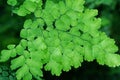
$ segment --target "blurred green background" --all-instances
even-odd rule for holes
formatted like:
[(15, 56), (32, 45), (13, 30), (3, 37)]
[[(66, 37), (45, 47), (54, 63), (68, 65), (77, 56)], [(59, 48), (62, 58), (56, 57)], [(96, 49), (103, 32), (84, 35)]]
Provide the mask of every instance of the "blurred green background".
[[(86, 62), (82, 63), (82, 67), (81, 67), (77, 69), (72, 68), (72, 70), (68, 72), (63, 72), (61, 76), (57, 77), (56, 76), (52, 76), (50, 72), (47, 72), (43, 70), (44, 74), (44, 79), (47, 80), (120, 80), (120, 67), (114, 68), (110, 68), (106, 66), (102, 66), (100, 65), (95, 61), (93, 62)], [(119, 52), (118, 50), (117, 54), (120, 54), (120, 0), (86, 0), (85, 7), (85, 8), (98, 9), (99, 13), (97, 17), (101, 17), (102, 21), (102, 26), (100, 30), (105, 32), (108, 36), (116, 40), (116, 44), (119, 48)], [(8, 5), (6, 0), (0, 0), (0, 52), (2, 49), (6, 49), (7, 45), (10, 44), (18, 44), (20, 40), (19, 34), (24, 22), (27, 17), (20, 17), (15, 14), (12, 13), (12, 10), (15, 8)], [(9, 63), (11, 62), (6, 62), (8, 63), (0, 63), (0, 80), (16, 80), (14, 71), (11, 71), (9, 67)]]

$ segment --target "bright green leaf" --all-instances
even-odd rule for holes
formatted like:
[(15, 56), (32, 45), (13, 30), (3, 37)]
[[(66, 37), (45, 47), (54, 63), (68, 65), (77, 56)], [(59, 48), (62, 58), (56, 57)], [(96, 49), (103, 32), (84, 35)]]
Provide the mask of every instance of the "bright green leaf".
[(23, 5), (24, 5), (24, 6), (28, 11), (33, 12), (36, 10), (37, 6), (38, 5), (34, 2), (27, 0), (26, 0)]
[[(29, 70), (28, 66), (27, 66), (25, 63), (22, 67), (17, 70), (16, 74), (17, 80), (22, 80), (22, 78), (28, 74)], [(31, 76), (26, 76), (29, 77)]]
[(11, 66), (10, 66), (12, 70), (16, 69), (24, 65), (25, 61), (25, 60), (24, 56), (21, 56), (17, 58), (12, 60), (11, 62)]

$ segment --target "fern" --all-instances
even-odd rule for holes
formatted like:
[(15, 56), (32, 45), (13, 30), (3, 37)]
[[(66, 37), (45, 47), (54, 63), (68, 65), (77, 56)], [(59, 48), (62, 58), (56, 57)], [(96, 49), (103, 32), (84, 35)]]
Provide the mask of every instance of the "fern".
[[(15, 46), (16, 45), (8, 45), (8, 49), (6, 50), (2, 50), (0, 58), (0, 62), (4, 62), (12, 58), (11, 63), (11, 69), (13, 70), (17, 70), (16, 73), (17, 80), (32, 80), (33, 77), (37, 79), (39, 79), (44, 76), (43, 75), (42, 71), (43, 67), (46, 71), (51, 71), (52, 75), (60, 76), (63, 70), (64, 71), (69, 71), (72, 67), (76, 68), (80, 67), (82, 62), (85, 61), (91, 61), (96, 60), (99, 64), (104, 65), (106, 65), (110, 67), (115, 67), (120, 65), (120, 57), (118, 54), (114, 54), (118, 49), (116, 45), (114, 40), (106, 36), (107, 35), (103, 32), (99, 31), (101, 24), (101, 20), (102, 19), (94, 17), (98, 14), (97, 10), (88, 9), (84, 9), (84, 0), (59, 0), (61, 1), (48, 0), (44, 3), (40, 0), (25, 0), (21, 6), (12, 11), (20, 16), (26, 16), (29, 14), (34, 14), (34, 18), (28, 19), (25, 22), (23, 28), (20, 33), (20, 37), (22, 38), (19, 44)], [(8, 0), (8, 4), (13, 5), (11, 6), (17, 7), (14, 5), (20, 6), (18, 5), (19, 1), (17, 3), (16, 0)]]
[[(0, 80), (17, 80), (15, 74), (15, 72), (11, 71), (9, 67), (7, 66), (9, 65), (7, 65), (3, 63), (3, 64), (0, 65)], [(7, 62), (7, 64), (8, 64), (8, 63)]]

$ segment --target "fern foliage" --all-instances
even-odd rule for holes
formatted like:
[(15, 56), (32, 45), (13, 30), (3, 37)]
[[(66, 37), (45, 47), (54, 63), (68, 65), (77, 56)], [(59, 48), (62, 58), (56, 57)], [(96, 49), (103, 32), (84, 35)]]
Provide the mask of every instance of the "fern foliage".
[[(9, 65), (7, 65), (3, 63), (3, 64), (0, 65), (0, 80), (17, 80), (15, 74), (15, 72), (11, 71), (9, 67), (7, 66)], [(7, 62), (7, 64), (8, 64), (8, 63)]]
[(24, 0), (22, 4), (19, 4), (20, 2), (16, 0), (8, 0), (7, 3), (16, 8), (12, 11), (20, 16), (34, 15), (34, 18), (30, 18), (25, 21), (23, 27), (23, 28), (20, 33), (21, 40), (19, 44), (17, 45), (8, 45), (8, 49), (4, 50), (1, 51), (0, 62), (5, 62), (10, 59), (12, 59), (11, 62), (11, 66), (10, 66), (12, 70), (17, 70), (16, 73), (17, 80), (32, 80), (33, 77), (39, 80), (43, 75), (42, 71), (43, 67), (46, 71), (51, 71), (52, 75), (61, 76), (59, 75), (63, 72), (61, 71), (67, 71), (71, 70), (71, 67), (77, 68), (80, 67), (82, 62), (85, 61), (91, 61), (95, 60), (101, 65), (106, 65), (110, 67), (115, 67), (120, 65), (120, 57), (118, 54), (114, 54), (118, 49), (116, 45), (114, 40), (108, 37), (107, 36), (104, 32), (99, 31), (99, 30), (101, 26), (101, 20), (102, 19), (94, 17), (98, 15), (98, 11), (94, 9), (85, 9), (84, 6), (85, 1), (83, 0), (58, 0), (60, 1), (54, 0), (47, 0), (44, 2), (41, 0)]

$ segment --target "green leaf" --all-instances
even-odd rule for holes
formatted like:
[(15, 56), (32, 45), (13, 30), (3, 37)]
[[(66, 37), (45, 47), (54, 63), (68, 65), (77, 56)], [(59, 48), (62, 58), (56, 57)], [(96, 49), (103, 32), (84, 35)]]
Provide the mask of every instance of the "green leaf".
[(38, 5), (34, 2), (27, 0), (23, 3), (23, 5), (25, 8), (26, 9), (31, 12), (34, 12), (36, 10), (37, 6)]
[[(66, 50), (70, 50), (70, 51), (73, 49), (74, 49), (74, 46), (73, 45), (75, 44), (72, 42), (68, 42), (67, 45), (63, 45), (63, 47), (65, 47), (64, 51), (66, 49)], [(71, 50), (70, 50), (71, 49)]]
[[(21, 79), (25, 76), (29, 73), (29, 69), (27, 65), (25, 63), (22, 67), (17, 70), (16, 74), (17, 80), (23, 80)], [(26, 77), (31, 77), (29, 76), (28, 76)]]
[(29, 52), (34, 51), (36, 50), (35, 46), (32, 41), (28, 41), (28, 51), (31, 51)]
[(65, 55), (63, 55), (62, 61), (63, 71), (69, 71), (71, 68), (71, 59), (69, 58)]
[(17, 0), (7, 0), (7, 4), (12, 5), (10, 6), (15, 6), (17, 4)]
[(11, 54), (11, 50), (3, 50), (1, 51), (0, 62), (4, 62), (8, 60), (10, 58)]
[(88, 32), (89, 32), (89, 27), (83, 23), (80, 23), (76, 26), (79, 27), (80, 30), (85, 33)]
[(84, 44), (84, 40), (78, 37), (76, 37), (73, 39), (73, 43), (77, 46), (74, 47), (79, 46), (80, 46), (79, 49), (81, 46), (82, 45)]
[(15, 47), (15, 45), (8, 45), (7, 48), (10, 49), (14, 49)]
[(34, 14), (36, 18), (37, 17), (41, 17), (42, 10), (35, 10)]
[(16, 58), (11, 61), (11, 66), (10, 66), (12, 70), (14, 70), (24, 65), (25, 61), (25, 60), (24, 56), (19, 56), (21, 57)]
[(31, 19), (27, 19), (24, 23), (24, 28), (27, 29), (31, 28), (32, 20)]
[(48, 11), (45, 9), (43, 12), (42, 17), (47, 25), (48, 26), (52, 25), (53, 21), (54, 21), (54, 17), (49, 13), (49, 14), (48, 16)]
[[(69, 22), (70, 22), (72, 26), (76, 26), (78, 23), (77, 19), (79, 14), (80, 13), (76, 13), (74, 10), (70, 10), (66, 12), (66, 15), (69, 16), (70, 20), (69, 18)], [(79, 25), (79, 27), (80, 27), (80, 26)]]
[[(32, 25), (31, 25), (32, 27), (31, 28), (36, 29), (36, 32), (37, 32), (37, 29), (39, 30), (37, 27), (39, 26), (39, 24), (41, 24), (41, 23), (39, 23), (38, 21), (33, 21)], [(37, 28), (37, 29), (36, 29)], [(34, 30), (33, 31), (34, 31)]]
[(38, 22), (40, 27), (43, 27), (44, 26), (44, 22), (43, 19), (39, 18), (41, 19), (37, 19), (37, 23)]
[(23, 80), (32, 80), (32, 74), (31, 73), (27, 73), (23, 78)]
[(113, 39), (107, 38), (103, 40), (103, 42), (102, 40), (100, 44), (105, 51), (109, 53), (113, 53), (118, 51), (118, 47), (115, 45), (115, 41)]
[(16, 46), (16, 51), (18, 55), (22, 55), (24, 50), (24, 47), (23, 46), (19, 44), (19, 45)]
[(77, 68), (82, 65), (81, 64), (83, 61), (83, 56), (78, 53), (75, 51), (71, 52), (74, 54), (71, 62), (72, 62), (73, 66), (76, 68)]
[(106, 63), (109, 67), (113, 67), (120, 66), (120, 55), (116, 54), (105, 54), (105, 65)]
[(75, 27), (71, 28), (69, 33), (72, 34), (74, 35), (72, 36), (80, 36), (81, 34), (79, 30), (79, 27)]
[(67, 18), (63, 16), (63, 17), (55, 22), (55, 25), (58, 30), (61, 30), (66, 31), (70, 29), (70, 23), (69, 18)]
[(28, 29), (27, 31), (28, 35), (27, 36), (27, 40), (31, 40), (29, 41), (34, 40), (35, 37), (37, 37), (37, 33), (40, 33), (38, 32), (39, 28), (38, 30), (36, 29)]
[[(100, 54), (104, 53), (104, 51), (101, 47), (100, 45), (96, 44), (97, 45), (93, 45), (92, 48), (92, 53), (94, 56), (95, 57), (99, 57)], [(103, 62), (104, 62), (104, 61), (103, 60)]]
[(26, 62), (29, 68), (30, 68), (30, 73), (31, 71), (32, 75), (36, 76), (40, 76), (41, 78), (43, 75), (43, 74), (41, 70), (42, 66), (42, 63), (41, 63), (37, 61), (35, 61), (31, 59), (27, 59)]
[(69, 34), (64, 32), (60, 32), (59, 35), (60, 39), (63, 41), (70, 41), (74, 38), (71, 37), (74, 37)]
[(16, 49), (12, 49), (14, 50), (11, 50), (11, 57), (16, 57), (17, 53), (16, 54)]
[(25, 8), (22, 4), (18, 10), (18, 8), (14, 10), (13, 9), (13, 13), (15, 13), (20, 16), (27, 16), (25, 15), (32, 13), (26, 9)]
[(32, 67), (31, 66), (30, 71), (32, 74), (32, 75), (36, 77), (36, 76), (43, 77), (43, 73), (42, 70), (38, 69), (34, 68), (36, 67)]
[(29, 37), (28, 36), (28, 33), (26, 29), (22, 29), (20, 33), (20, 37), (25, 38)]
[(21, 39), (20, 44), (24, 49), (28, 46), (28, 44), (27, 40), (23, 39)]
[(33, 43), (36, 49), (41, 50), (43, 50), (47, 48), (46, 43), (45, 45), (44, 41), (42, 37), (38, 37)]
[(52, 54), (51, 53), (51, 58), (57, 62), (61, 62), (62, 56), (62, 52), (60, 48), (58, 47), (54, 47), (56, 48), (51, 48), (51, 50), (50, 50)]
[(27, 59), (30, 57), (30, 54), (27, 50), (23, 52), (24, 57)]
[(27, 58), (26, 63), (30, 69), (31, 68), (33, 67), (37, 69), (36, 70), (43, 68), (42, 67), (42, 63), (39, 61), (34, 60), (34, 58), (30, 59), (28, 59)]
[(74, 0), (72, 4), (72, 9), (76, 11), (82, 12), (84, 8), (83, 4), (86, 2), (83, 0)]
[(60, 9), (60, 14), (64, 14), (67, 10), (67, 9), (64, 2), (63, 1), (59, 1), (58, 5)]
[(65, 25), (69, 25), (70, 27), (70, 20), (71, 18), (67, 15), (62, 15), (60, 19), (64, 22)]
[(71, 8), (72, 4), (73, 4), (73, 0), (69, 1), (71, 0), (65, 0), (66, 7)]
[(61, 76), (59, 75), (63, 72), (61, 72), (62, 68), (62, 65), (61, 65), (55, 61), (51, 60), (46, 64), (45, 69), (45, 70), (49, 71), (47, 70), (51, 70), (52, 75)]
[(92, 49), (90, 45), (88, 44), (87, 43), (84, 47), (84, 53), (83, 53), (84, 55), (84, 59), (88, 61), (93, 61), (95, 58), (94, 54), (92, 53)]
[(83, 19), (88, 19), (92, 18), (98, 14), (98, 10), (92, 9), (94, 10), (86, 9), (84, 14), (85, 18)]
[(99, 54), (98, 54), (96, 58), (98, 63), (101, 65), (104, 65), (105, 63), (105, 56), (104, 52)]

